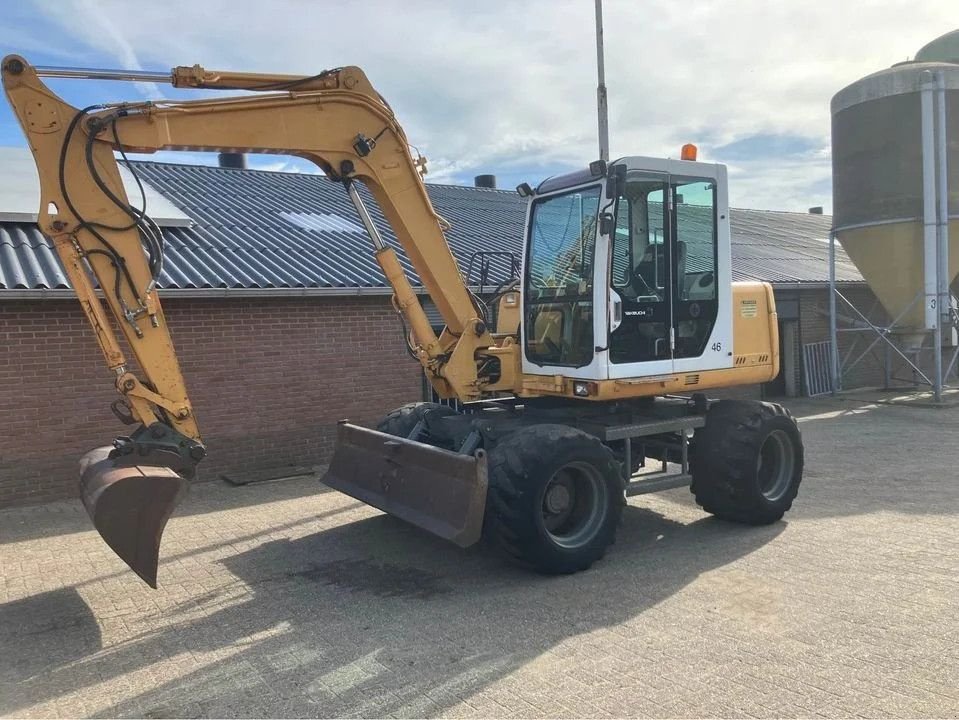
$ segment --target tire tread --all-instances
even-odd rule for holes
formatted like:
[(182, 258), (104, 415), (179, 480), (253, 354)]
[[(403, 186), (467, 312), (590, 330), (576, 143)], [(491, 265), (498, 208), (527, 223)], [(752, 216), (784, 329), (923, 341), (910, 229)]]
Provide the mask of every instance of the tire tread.
[(617, 486), (618, 494), (613, 493), (612, 498), (622, 497), (622, 488), (609, 480), (619, 477), (619, 466), (612, 452), (595, 437), (569, 426), (545, 424), (524, 428), (504, 440), (490, 452), (488, 501), (484, 533), (489, 541), (514, 562), (546, 574), (565, 574), (585, 570), (602, 557), (614, 541), (622, 510), (622, 502), (612, 502), (607, 524), (596, 534), (604, 536), (597, 543), (560, 558), (553, 552), (544, 551), (544, 542), (523, 501), (524, 492), (532, 492), (534, 481), (529, 470), (550, 464), (559, 447), (578, 449), (572, 451), (596, 461), (607, 483), (607, 491)]
[[(802, 473), (803, 455), (801, 438), (794, 418), (786, 408), (776, 403), (738, 400), (727, 400), (716, 403), (709, 411), (705, 427), (694, 437), (691, 459), (693, 479), (691, 489), (696, 501), (706, 512), (723, 519), (744, 524), (763, 525), (778, 521), (790, 509), (798, 493)], [(765, 499), (752, 486), (756, 459), (770, 425), (786, 429), (794, 436), (795, 476), (785, 495), (774, 503)]]

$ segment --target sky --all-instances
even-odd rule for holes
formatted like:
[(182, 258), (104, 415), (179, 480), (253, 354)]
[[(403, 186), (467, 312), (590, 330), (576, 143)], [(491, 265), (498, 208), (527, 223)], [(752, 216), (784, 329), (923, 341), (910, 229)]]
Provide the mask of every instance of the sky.
[[(408, 137), (430, 160), (428, 182), (471, 184), (475, 174), (494, 173), (503, 189), (580, 168), (597, 157), (596, 58), (593, 0), (353, 0), (0, 0), (0, 51), (22, 54), (32, 64), (158, 70), (198, 63), (209, 69), (309, 74), (344, 65), (359, 65), (392, 106)], [(829, 100), (837, 91), (861, 77), (913, 56), (922, 45), (957, 26), (954, 0), (885, 0), (780, 2), (776, 0), (604, 0), (606, 79), (609, 95), (611, 158), (627, 155), (678, 157), (682, 143), (696, 143), (702, 160), (729, 166), (730, 202), (735, 207), (799, 211), (818, 205), (831, 209)], [(76, 106), (108, 101), (195, 97), (199, 94), (158, 85), (96, 81), (50, 80), (53, 89)], [(7, 104), (0, 102), (0, 146), (26, 144)], [(285, 157), (251, 156), (251, 166), (274, 170), (314, 172), (305, 162)], [(215, 156), (166, 152), (152, 158), (180, 162), (215, 162)]]

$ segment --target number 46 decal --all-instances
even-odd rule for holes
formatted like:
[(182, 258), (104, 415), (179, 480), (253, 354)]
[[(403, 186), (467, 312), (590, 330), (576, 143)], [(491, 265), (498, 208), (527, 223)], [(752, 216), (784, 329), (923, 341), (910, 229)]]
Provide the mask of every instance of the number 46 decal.
[(714, 352), (721, 352), (722, 350), (722, 345), (720, 342), (716, 342), (711, 346), (711, 350)]

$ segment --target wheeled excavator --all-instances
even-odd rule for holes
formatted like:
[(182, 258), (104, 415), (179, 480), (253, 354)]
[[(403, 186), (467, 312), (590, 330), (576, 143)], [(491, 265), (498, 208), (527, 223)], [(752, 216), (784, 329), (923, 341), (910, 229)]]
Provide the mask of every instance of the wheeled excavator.
[[(35, 158), (40, 180), (39, 228), (52, 241), (120, 393), (113, 412), (133, 429), (80, 461), (80, 496), (102, 538), (145, 581), (155, 588), (162, 530), (206, 453), (156, 288), (163, 261), (163, 236), (144, 209), (130, 203), (117, 166), (130, 153), (187, 150), (272, 153), (305, 157), (345, 189), (372, 241), (372, 252), (393, 292), (393, 304), (407, 331), (408, 352), (420, 363), (436, 398), (458, 401), (413, 403), (389, 413), (375, 429), (340, 422), (336, 447), (323, 483), (466, 548), (484, 538), (509, 557), (540, 573), (571, 573), (589, 568), (613, 542), (626, 497), (687, 485), (705, 512), (745, 525), (777, 522), (790, 507), (801, 483), (804, 450), (797, 425), (786, 409), (773, 403), (739, 400), (709, 401), (704, 391), (770, 381), (780, 372), (777, 314), (770, 284), (732, 282), (726, 169), (696, 160), (694, 146), (684, 146), (680, 160), (630, 156), (516, 189), (528, 202), (521, 272), (514, 282), (483, 298), (465, 281), (444, 237), (445, 222), (434, 210), (424, 185), (425, 159), (413, 153), (391, 109), (358, 67), (343, 67), (308, 76), (221, 72), (183, 65), (164, 73), (36, 67), (14, 54), (2, 60), (3, 85)], [(116, 79), (171, 83), (174, 87), (242, 91), (225, 97), (109, 103), (78, 109), (57, 96), (40, 77)], [(356, 188), (366, 185), (446, 325), (435, 330), (390, 244), (385, 241)], [(122, 350), (116, 331), (121, 333), (136, 364)]]

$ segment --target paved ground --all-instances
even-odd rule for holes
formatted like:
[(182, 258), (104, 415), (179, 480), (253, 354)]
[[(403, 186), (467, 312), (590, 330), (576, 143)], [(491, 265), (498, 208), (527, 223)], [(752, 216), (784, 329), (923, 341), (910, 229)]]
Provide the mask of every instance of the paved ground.
[(831, 401), (795, 403), (806, 439), (808, 472), (797, 506), (784, 523), (755, 530), (705, 517), (684, 489), (631, 502), (614, 552), (588, 573), (553, 579), (526, 575), (479, 551), (464, 552), (305, 480), (236, 488), (199, 485), (166, 532), (158, 592), (147, 589), (100, 543), (76, 502), (0, 513), (0, 713), (10, 716), (641, 716), (959, 716), (959, 409), (936, 410)]

